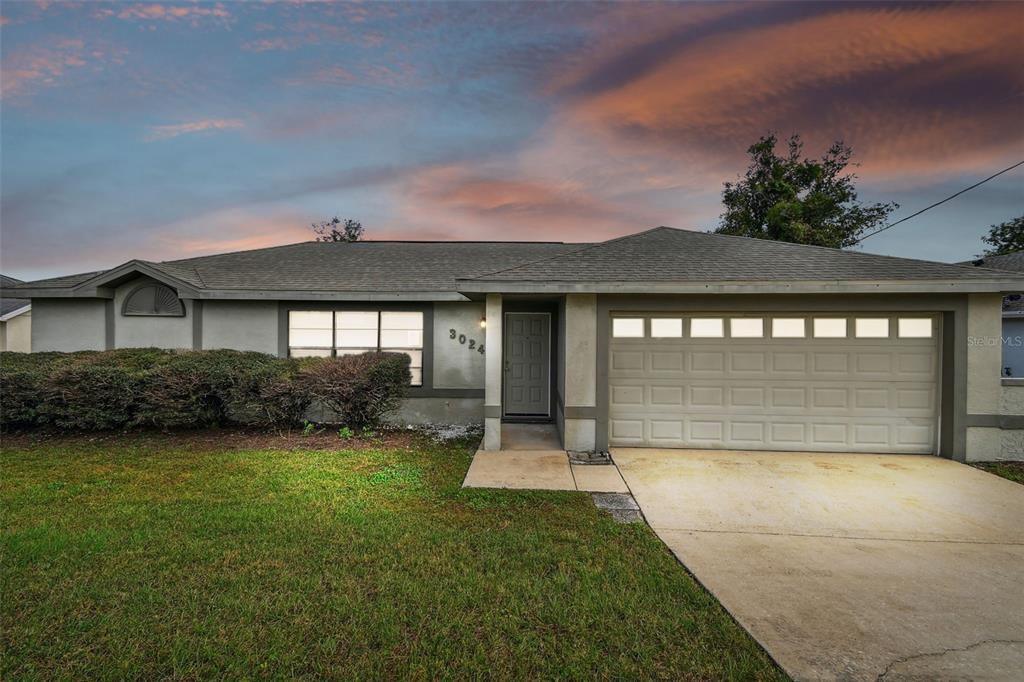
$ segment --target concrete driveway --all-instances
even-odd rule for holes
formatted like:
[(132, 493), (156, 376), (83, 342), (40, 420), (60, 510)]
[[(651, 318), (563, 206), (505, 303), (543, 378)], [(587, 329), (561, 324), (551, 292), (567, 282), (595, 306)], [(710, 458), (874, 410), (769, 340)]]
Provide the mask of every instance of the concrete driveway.
[(934, 457), (637, 449), (612, 449), (613, 458), (651, 526), (676, 555), (792, 677), (799, 680), (1017, 680), (1024, 679), (1024, 487), (967, 466)]

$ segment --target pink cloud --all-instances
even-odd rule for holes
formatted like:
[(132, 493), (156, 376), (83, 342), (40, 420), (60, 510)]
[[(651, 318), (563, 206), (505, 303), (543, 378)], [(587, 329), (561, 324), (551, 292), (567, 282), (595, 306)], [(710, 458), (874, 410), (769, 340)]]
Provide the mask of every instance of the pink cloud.
[[(620, 39), (587, 60), (568, 59), (569, 67), (553, 77), (549, 92), (569, 94), (561, 125), (589, 131), (594, 143), (628, 156), (660, 155), (686, 164), (692, 158), (713, 166), (743, 162), (743, 149), (767, 129), (802, 133), (809, 146), (821, 151), (834, 138), (852, 143), (865, 175), (900, 178), (909, 174), (949, 174), (990, 167), (1020, 151), (1024, 137), (1018, 121), (1024, 112), (1019, 100), (1005, 94), (1024, 90), (1024, 31), (1019, 8), (1011, 4), (930, 6), (908, 10), (857, 7), (748, 28), (700, 33), (667, 47), (646, 67), (617, 80), (609, 76), (628, 66), (635, 43)], [(965, 92), (962, 98), (948, 96), (955, 88)], [(946, 98), (939, 104), (934, 95), (943, 90)]]
[(217, 19), (228, 19), (231, 15), (222, 3), (211, 4), (181, 4), (139, 3), (121, 7), (98, 9), (94, 15), (100, 18), (115, 18), (123, 20), (158, 20), (175, 21), (185, 19), (210, 18)]
[(79, 39), (65, 39), (48, 46), (35, 46), (7, 55), (0, 65), (0, 96), (6, 98), (26, 95), (38, 88), (52, 86), (58, 83), (69, 71), (80, 68), (86, 64), (86, 49), (83, 41)]
[(203, 132), (239, 129), (245, 126), (244, 122), (239, 119), (208, 119), (177, 124), (150, 126), (149, 131), (145, 138), (146, 141), (154, 141), (172, 138), (183, 135)]

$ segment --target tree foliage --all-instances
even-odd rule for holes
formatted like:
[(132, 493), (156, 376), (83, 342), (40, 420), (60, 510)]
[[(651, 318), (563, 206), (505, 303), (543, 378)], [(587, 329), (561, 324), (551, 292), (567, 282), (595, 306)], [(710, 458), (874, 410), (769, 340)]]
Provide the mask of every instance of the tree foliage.
[(735, 182), (724, 182), (723, 201), (725, 209), (716, 233), (838, 248), (853, 246), (864, 233), (883, 224), (898, 204), (892, 203), (860, 204), (855, 186), (856, 175), (847, 171), (853, 153), (851, 148), (840, 141), (834, 142), (821, 160), (803, 157), (803, 142), (797, 134), (788, 139), (787, 150), (781, 154), (776, 152), (777, 137), (773, 134), (761, 138), (747, 150), (752, 161), (744, 177)]
[(987, 235), (981, 239), (990, 247), (985, 250), (984, 256), (992, 256), (1003, 255), (1024, 250), (1024, 215), (1018, 217), (999, 224), (992, 225)]
[(317, 234), (316, 241), (325, 242), (357, 242), (363, 237), (364, 229), (359, 220), (347, 219), (342, 220), (335, 216), (330, 220), (311, 224), (313, 231)]

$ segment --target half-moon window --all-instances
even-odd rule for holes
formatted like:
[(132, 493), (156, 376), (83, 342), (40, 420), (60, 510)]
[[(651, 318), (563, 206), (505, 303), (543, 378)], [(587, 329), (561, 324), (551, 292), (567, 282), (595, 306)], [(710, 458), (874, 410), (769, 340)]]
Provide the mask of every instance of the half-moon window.
[(185, 316), (184, 306), (174, 290), (162, 284), (144, 284), (133, 290), (126, 299), (123, 306), (123, 315), (148, 316)]

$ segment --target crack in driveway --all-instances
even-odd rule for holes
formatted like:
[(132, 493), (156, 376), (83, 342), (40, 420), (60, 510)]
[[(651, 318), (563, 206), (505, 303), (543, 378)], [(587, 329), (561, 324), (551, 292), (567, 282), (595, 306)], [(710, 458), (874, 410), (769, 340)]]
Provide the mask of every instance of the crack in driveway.
[(915, 660), (923, 658), (936, 657), (940, 657), (950, 653), (965, 652), (986, 644), (1024, 644), (1023, 640), (991, 639), (986, 639), (974, 643), (964, 647), (953, 647), (934, 652), (928, 652), (911, 655), (895, 659), (887, 665), (883, 672), (877, 676), (876, 682), (880, 682), (886, 678), (892, 671), (895, 666)]

